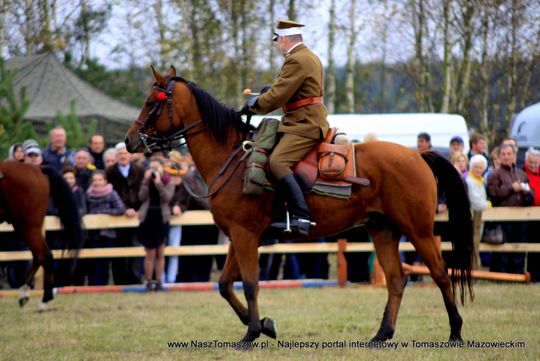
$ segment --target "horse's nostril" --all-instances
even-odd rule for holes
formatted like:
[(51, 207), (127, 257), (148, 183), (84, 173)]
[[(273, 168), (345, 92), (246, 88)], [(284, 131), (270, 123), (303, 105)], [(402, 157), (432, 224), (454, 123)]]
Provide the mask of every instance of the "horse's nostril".
[(126, 148), (129, 144), (129, 139), (127, 136), (124, 141), (124, 143), (126, 144)]

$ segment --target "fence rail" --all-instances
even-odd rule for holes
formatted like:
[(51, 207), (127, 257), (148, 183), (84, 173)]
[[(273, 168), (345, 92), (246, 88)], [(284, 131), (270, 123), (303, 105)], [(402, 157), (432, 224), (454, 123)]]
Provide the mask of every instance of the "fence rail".
[[(540, 207), (500, 207), (489, 209), (480, 214), (475, 215), (475, 240), (479, 240), (480, 224), (485, 221), (540, 221)], [(338, 243), (295, 243), (293, 244), (278, 244), (260, 247), (260, 253), (338, 253)], [(139, 225), (137, 217), (102, 215), (86, 215), (83, 219), (84, 227), (89, 230), (112, 228), (133, 228)], [(104, 248), (82, 249), (79, 258), (123, 257), (144, 257), (144, 247), (117, 247), (115, 248)], [(227, 253), (228, 245), (212, 245), (165, 247), (165, 255), (222, 255)], [(171, 217), (170, 225), (198, 226), (214, 224), (210, 211), (187, 211), (180, 215)], [(478, 247), (479, 251), (498, 252), (540, 252), (540, 243), (535, 244), (521, 243), (509, 243), (501, 245), (492, 245), (480, 243)], [(31, 260), (32, 256), (30, 251), (13, 251), (9, 252), (0, 252), (0, 261)], [(369, 252), (374, 250), (372, 243), (362, 243), (348, 242), (345, 252)], [(44, 224), (45, 231), (56, 231), (62, 229), (59, 219), (54, 216), (46, 216)], [(1, 223), (0, 232), (9, 232), (14, 229), (8, 223)], [(415, 249), (410, 243), (400, 243), (400, 250), (406, 251)], [(444, 222), (448, 220), (447, 214), (440, 214), (435, 217), (436, 222)], [(67, 254), (59, 250), (54, 250), (53, 254), (55, 258), (67, 257)], [(442, 251), (447, 251), (452, 249), (450, 242), (442, 242), (441, 247)]]

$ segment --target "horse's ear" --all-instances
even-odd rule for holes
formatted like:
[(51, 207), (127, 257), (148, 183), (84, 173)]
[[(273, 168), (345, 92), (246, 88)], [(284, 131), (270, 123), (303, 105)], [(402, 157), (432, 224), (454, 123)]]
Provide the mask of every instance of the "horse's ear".
[(168, 71), (168, 77), (176, 77), (176, 70), (174, 66), (172, 65), (171, 65)]
[(153, 73), (153, 75), (155, 79), (158, 84), (163, 84), (164, 82), (164, 77), (157, 71), (155, 69), (153, 65), (150, 66)]

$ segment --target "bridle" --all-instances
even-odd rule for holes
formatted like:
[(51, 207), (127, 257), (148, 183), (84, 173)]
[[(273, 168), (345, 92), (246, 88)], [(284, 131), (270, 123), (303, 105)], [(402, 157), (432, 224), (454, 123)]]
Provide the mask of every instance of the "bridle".
[[(159, 87), (156, 82), (152, 87), (159, 92), (155, 95), (156, 101), (148, 113), (147, 117), (143, 121), (137, 120), (134, 122), (140, 126), (137, 132), (139, 139), (139, 143), (142, 143), (148, 152), (159, 150), (165, 153), (175, 148), (186, 144), (188, 136), (201, 132), (204, 128), (198, 130), (190, 131), (197, 126), (203, 124), (202, 118), (186, 127), (175, 130), (173, 107), (173, 94), (177, 81), (185, 81), (181, 78), (177, 77), (172, 77), (168, 79), (165, 88)], [(197, 195), (189, 188), (186, 182), (183, 183), (187, 191), (191, 196), (198, 198), (208, 198), (218, 193), (229, 182), (236, 172), (240, 165), (246, 158), (250, 154), (250, 150), (246, 144), (247, 141), (238, 145), (231, 155), (211, 181), (209, 185), (207, 194), (203, 195)], [(166, 102), (169, 121), (169, 131), (164, 135), (158, 134), (155, 129), (155, 124), (163, 111)], [(223, 181), (219, 187), (211, 191), (217, 182), (226, 172), (233, 161), (242, 150), (246, 153), (238, 160), (229, 176)], [(149, 135), (143, 132), (149, 129), (152, 133)]]
[[(176, 77), (172, 77), (168, 79), (165, 88), (159, 87), (156, 82), (152, 87), (159, 92), (155, 95), (156, 100), (145, 119), (141, 121), (136, 119), (135, 123), (141, 126), (137, 131), (139, 137), (139, 141), (145, 148), (147, 152), (152, 152), (158, 150), (166, 152), (185, 144), (186, 137), (189, 131), (202, 123), (202, 118), (187, 127), (175, 129), (174, 120), (173, 94), (177, 81), (183, 81), (183, 79)], [(162, 113), (166, 103), (169, 122), (169, 130), (163, 135), (158, 134), (155, 129), (155, 123)], [(145, 130), (150, 130), (151, 134), (144, 134)], [(188, 134), (191, 135), (203, 130), (201, 129), (197, 131)]]

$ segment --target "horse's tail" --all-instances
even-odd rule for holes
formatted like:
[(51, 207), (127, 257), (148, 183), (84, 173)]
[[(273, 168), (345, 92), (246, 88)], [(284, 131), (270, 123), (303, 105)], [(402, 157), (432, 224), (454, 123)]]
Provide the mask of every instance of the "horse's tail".
[(61, 175), (54, 169), (47, 166), (42, 166), (42, 172), (48, 176), (50, 187), (50, 193), (53, 201), (58, 210), (58, 214), (63, 226), (63, 235), (62, 240), (64, 243), (62, 248), (71, 251), (77, 256), (82, 244), (83, 236), (81, 224), (81, 219), (76, 201), (72, 191), (70, 187)]
[(448, 266), (452, 268), (452, 290), (455, 295), (455, 285), (459, 284), (461, 301), (463, 305), (466, 291), (465, 284), (469, 292), (470, 300), (474, 300), (471, 272), (475, 259), (473, 236), (473, 223), (470, 208), (470, 203), (465, 185), (456, 169), (449, 161), (439, 154), (432, 152), (425, 152), (420, 155), (429, 166), (433, 172), (437, 180), (439, 193), (444, 192), (446, 196), (446, 203), (449, 215), (449, 222), (448, 233), (453, 246), (450, 258), (448, 260)]

